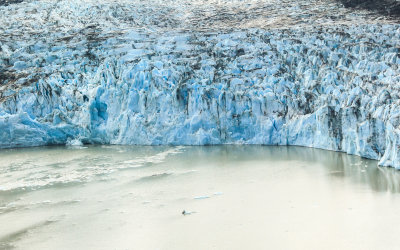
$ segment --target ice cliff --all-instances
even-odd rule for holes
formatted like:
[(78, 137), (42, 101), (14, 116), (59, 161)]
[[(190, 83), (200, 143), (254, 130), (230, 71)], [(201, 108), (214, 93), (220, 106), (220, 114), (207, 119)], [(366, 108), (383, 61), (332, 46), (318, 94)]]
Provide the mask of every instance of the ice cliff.
[[(322, 12), (315, 1), (302, 0), (287, 6), (293, 15), (280, 21), (286, 25), (280, 26), (274, 12), (253, 11), (259, 14), (244, 22), (236, 20), (239, 28), (225, 27), (217, 15), (208, 16), (212, 24), (208, 30), (202, 22), (207, 22), (207, 17), (194, 15), (205, 6), (199, 5), (172, 9), (152, 3), (154, 8), (122, 1), (107, 3), (96, 1), (32, 1), (0, 7), (0, 70), (0, 148), (57, 144), (93, 143), (155, 145), (166, 144), (181, 145), (238, 144), (299, 145), (340, 151), (379, 160), (380, 165), (400, 168), (400, 25), (381, 17), (367, 18), (362, 14), (348, 13), (329, 1), (325, 6), (344, 12), (339, 21), (329, 15), (313, 17), (301, 3), (310, 4)], [(230, 21), (235, 21), (231, 9), (215, 10)]]

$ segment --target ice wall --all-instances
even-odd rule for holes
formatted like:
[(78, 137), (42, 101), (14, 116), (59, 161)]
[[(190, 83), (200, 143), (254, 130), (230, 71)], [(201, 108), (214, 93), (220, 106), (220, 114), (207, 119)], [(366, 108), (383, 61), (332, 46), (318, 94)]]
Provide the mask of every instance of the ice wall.
[(294, 29), (249, 29), (238, 31), (211, 32), (179, 31), (152, 32), (148, 30), (132, 30), (100, 36), (96, 35), (96, 26), (88, 27), (82, 39), (71, 44), (66, 36), (54, 37), (54, 42), (39, 39), (36, 43), (28, 44), (21, 39), (12, 44), (0, 40), (0, 80), (0, 148), (55, 144), (98, 143), (152, 145), (264, 144), (269, 145), (299, 145), (340, 151), (380, 160), (380, 164), (400, 168), (400, 102), (399, 98), (400, 78), (400, 25), (357, 24), (353, 25), (332, 25)]

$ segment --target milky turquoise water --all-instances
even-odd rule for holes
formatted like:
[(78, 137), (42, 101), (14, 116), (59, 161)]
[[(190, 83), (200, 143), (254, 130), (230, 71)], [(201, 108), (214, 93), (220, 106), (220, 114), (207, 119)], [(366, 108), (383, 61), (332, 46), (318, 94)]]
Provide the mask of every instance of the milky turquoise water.
[[(378, 168), (376, 162), (340, 153), (300, 147), (245, 146), (183, 147), (90, 146), (86, 147), (47, 147), (5, 150), (0, 150), (0, 249), (396, 249), (400, 224), (400, 172), (387, 168)], [(190, 214), (182, 215), (183, 210)]]

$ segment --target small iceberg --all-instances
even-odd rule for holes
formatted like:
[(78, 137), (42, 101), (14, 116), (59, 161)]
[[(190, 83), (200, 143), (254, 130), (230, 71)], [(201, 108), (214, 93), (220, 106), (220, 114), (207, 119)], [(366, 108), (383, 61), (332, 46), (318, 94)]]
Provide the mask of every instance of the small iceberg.
[(199, 200), (206, 199), (210, 198), (210, 196), (205, 195), (203, 196), (198, 196), (194, 197), (195, 200)]
[(68, 141), (66, 143), (67, 146), (71, 146), (82, 147), (83, 145), (82, 141), (80, 139), (76, 138), (74, 139), (68, 139)]

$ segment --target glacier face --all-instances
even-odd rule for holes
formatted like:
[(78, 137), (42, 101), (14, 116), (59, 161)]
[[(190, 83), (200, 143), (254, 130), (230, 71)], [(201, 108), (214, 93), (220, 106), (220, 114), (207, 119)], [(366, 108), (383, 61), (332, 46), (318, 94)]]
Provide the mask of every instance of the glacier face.
[[(75, 18), (61, 18), (58, 22), (63, 23), (59, 30), (48, 33), (46, 38), (29, 41), (31, 35), (19, 32), (20, 40), (8, 30), (1, 30), (11, 38), (0, 40), (0, 148), (37, 145), (95, 143), (154, 145), (168, 144), (175, 145), (241, 144), (298, 145), (339, 151), (379, 160), (381, 165), (400, 168), (400, 102), (399, 98), (400, 78), (400, 25), (375, 23), (352, 25), (333, 23), (328, 25), (306, 26), (300, 28), (276, 28), (264, 29), (256, 26), (240, 30), (202, 31), (181, 29), (129, 28), (124, 23), (118, 31), (117, 24), (90, 25), (86, 21), (84, 28), (70, 36), (66, 27), (76, 27)], [(98, 11), (77, 5), (82, 17), (86, 20), (98, 14), (84, 15), (80, 11), (93, 12)], [(14, 4), (0, 10), (14, 13), (20, 11)], [(54, 25), (56, 21), (29, 28), (38, 30), (48, 25)], [(18, 30), (18, 18), (14, 23), (6, 23)], [(45, 13), (44, 11), (31, 9), (32, 13)], [(27, 5), (34, 8), (38, 2), (31, 2)]]

